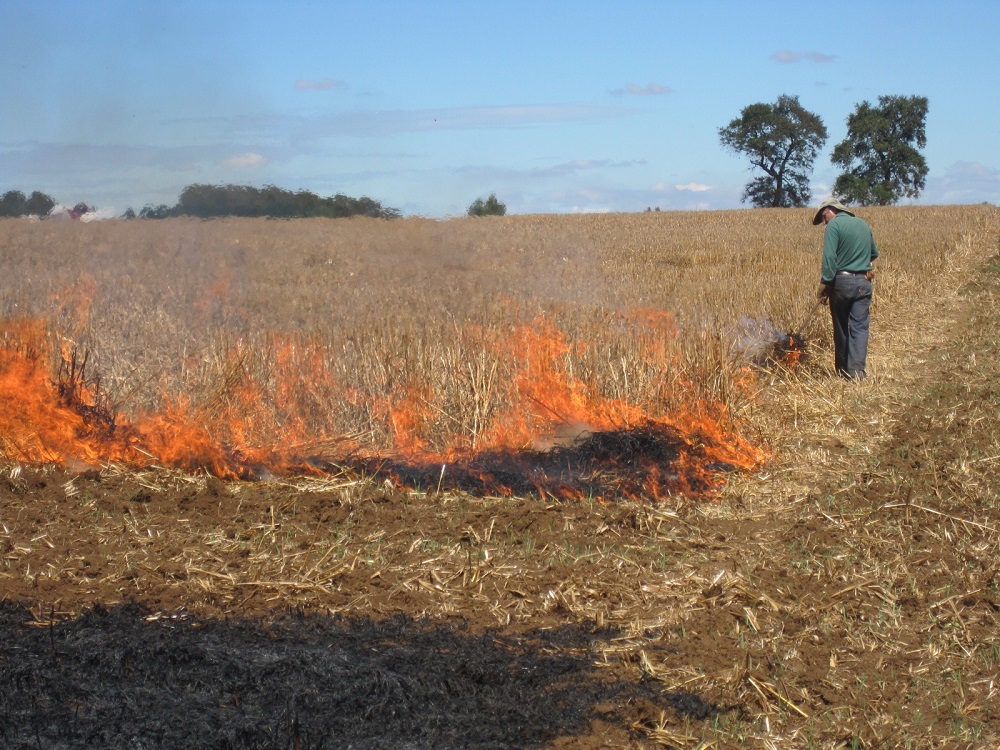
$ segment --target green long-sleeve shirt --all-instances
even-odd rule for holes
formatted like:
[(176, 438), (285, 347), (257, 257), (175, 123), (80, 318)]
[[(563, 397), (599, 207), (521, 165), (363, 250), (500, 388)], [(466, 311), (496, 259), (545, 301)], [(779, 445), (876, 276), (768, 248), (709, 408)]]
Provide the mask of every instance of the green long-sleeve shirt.
[(879, 255), (872, 231), (865, 221), (849, 214), (841, 212), (828, 222), (825, 228), (821, 280), (825, 284), (832, 284), (838, 271), (849, 271), (860, 272), (870, 270), (873, 262)]

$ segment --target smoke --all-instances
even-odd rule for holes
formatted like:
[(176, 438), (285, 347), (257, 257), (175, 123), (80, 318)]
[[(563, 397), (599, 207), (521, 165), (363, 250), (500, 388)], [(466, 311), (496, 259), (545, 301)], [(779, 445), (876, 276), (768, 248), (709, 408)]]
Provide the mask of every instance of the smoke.
[(46, 217), (51, 220), (71, 220), (75, 219), (87, 223), (94, 221), (112, 219), (116, 218), (116, 211), (112, 208), (95, 209), (84, 206), (85, 210), (81, 210), (81, 203), (76, 206), (69, 206), (61, 204), (55, 204)]
[(80, 221), (87, 222), (111, 219), (117, 218), (114, 208), (103, 208), (101, 209), (93, 210), (80, 216)]
[(735, 358), (755, 363), (763, 363), (773, 354), (776, 344), (780, 344), (788, 339), (788, 334), (778, 329), (766, 318), (755, 319), (748, 316), (742, 316), (730, 332), (731, 349)]

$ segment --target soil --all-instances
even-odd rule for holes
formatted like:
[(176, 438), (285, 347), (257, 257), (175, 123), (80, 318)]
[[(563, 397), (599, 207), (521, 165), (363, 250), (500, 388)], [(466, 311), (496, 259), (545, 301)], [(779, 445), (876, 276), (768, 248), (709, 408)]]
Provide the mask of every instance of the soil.
[[(661, 712), (705, 718), (724, 710), (692, 692), (658, 690), (626, 664), (594, 661), (629, 634), (606, 616), (580, 617), (563, 599), (569, 589), (600, 602), (628, 581), (628, 571), (613, 571), (605, 584), (590, 578), (585, 550), (603, 536), (619, 539), (639, 523), (642, 507), (423, 495), (360, 483), (344, 493), (264, 482), (231, 484), (182, 476), (88, 471), (78, 475), (49, 466), (8, 475), (0, 492), (4, 524), (2, 579), (5, 677), (0, 704), (0, 733), (7, 747), (61, 746), (126, 746), (126, 740), (155, 738), (154, 746), (259, 747), (531, 747), (553, 742), (555, 747), (628, 746), (636, 737), (635, 725), (658, 721)], [(288, 572), (287, 581), (244, 578), (261, 552), (278, 568), (290, 557), (306, 558), (317, 575)], [(332, 528), (361, 540), (328, 566)], [(547, 558), (545, 550), (578, 549), (579, 557)], [(651, 640), (646, 648), (681, 658), (674, 647), (658, 649)], [(524, 557), (519, 550), (529, 543), (537, 550)], [(426, 557), (446, 558), (428, 567)], [(455, 540), (447, 549), (436, 540)]]

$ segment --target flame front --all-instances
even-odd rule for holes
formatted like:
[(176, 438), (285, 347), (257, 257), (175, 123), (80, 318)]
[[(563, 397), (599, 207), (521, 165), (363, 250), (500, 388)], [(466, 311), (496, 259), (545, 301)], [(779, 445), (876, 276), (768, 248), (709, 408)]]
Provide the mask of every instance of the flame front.
[[(468, 429), (442, 443), (428, 438), (429, 425), (443, 418), (430, 382), (394, 382), (381, 394), (361, 394), (338, 388), (328, 360), (319, 349), (297, 340), (275, 341), (266, 385), (246, 364), (247, 353), (234, 348), (227, 363), (228, 388), (200, 404), (185, 394), (164, 394), (158, 412), (138, 414), (127, 422), (113, 413), (83, 377), (51, 374), (51, 361), (74, 362), (75, 352), (62, 352), (53, 358), (45, 322), (32, 320), (7, 321), (0, 331), (0, 453), (9, 460), (95, 466), (116, 462), (141, 468), (152, 464), (231, 479), (339, 471), (346, 467), (381, 473), (403, 485), (449, 487), (504, 496), (532, 491), (560, 498), (625, 496), (659, 499), (675, 493), (703, 495), (719, 485), (726, 471), (755, 469), (767, 458), (766, 452), (735, 431), (724, 404), (701, 401), (694, 386), (689, 388), (663, 342), (678, 333), (669, 315), (642, 313), (634, 323), (647, 331), (651, 356), (670, 377), (680, 407), (663, 414), (620, 397), (611, 397), (572, 371), (573, 356), (587, 353), (583, 343), (570, 343), (560, 329), (545, 318), (512, 329), (505, 338), (472, 332), (468, 337), (504, 360), (509, 377), (489, 381), (497, 396)], [(379, 449), (355, 437), (315, 428), (318, 391), (362, 407), (380, 424), (392, 447)]]
[[(16, 319), (7, 322), (2, 332), (2, 346), (0, 350), (0, 448), (4, 456), (18, 461), (71, 463), (92, 465), (102, 461), (128, 461), (133, 458), (126, 442), (106, 440), (99, 427), (88, 422), (83, 413), (61, 397), (50, 378), (46, 325), (41, 321), (29, 319)], [(84, 400), (89, 399), (90, 393), (82, 392), (75, 395)]]

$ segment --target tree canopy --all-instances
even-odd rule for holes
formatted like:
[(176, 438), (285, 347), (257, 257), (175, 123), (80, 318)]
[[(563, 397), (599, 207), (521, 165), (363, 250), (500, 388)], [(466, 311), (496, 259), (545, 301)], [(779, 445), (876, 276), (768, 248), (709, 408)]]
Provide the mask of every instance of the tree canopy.
[[(339, 218), (354, 216), (367, 216), (375, 218), (395, 218), (401, 214), (397, 209), (383, 207), (379, 202), (368, 197), (352, 198), (342, 194), (324, 198), (307, 191), (294, 192), (269, 185), (259, 188), (249, 186), (192, 184), (186, 187), (180, 194), (178, 204), (167, 211), (167, 215), (184, 215), (208, 218), (228, 216), (247, 217), (303, 218), (314, 217)], [(163, 218), (163, 205), (140, 212), (140, 216), (151, 218)]]
[(719, 130), (720, 143), (726, 148), (749, 157), (752, 167), (765, 173), (754, 178), (745, 188), (742, 200), (758, 207), (800, 207), (808, 204), (811, 198), (809, 179), (815, 159), (829, 136), (821, 118), (802, 107), (797, 96), (781, 95), (774, 104), (762, 103), (752, 104), (743, 109), (740, 116)]
[(55, 201), (51, 197), (44, 193), (34, 190), (28, 198), (23, 192), (16, 190), (11, 190), (0, 196), (0, 217), (16, 217), (30, 215), (42, 217), (47, 215), (55, 205)]
[(916, 198), (924, 188), (928, 168), (924, 156), (916, 149), (926, 147), (925, 123), (928, 110), (928, 98), (918, 96), (880, 96), (876, 107), (864, 100), (847, 119), (848, 132), (846, 138), (834, 148), (832, 163), (844, 169), (835, 182), (833, 194), (843, 200), (862, 205), (893, 205), (903, 198)]
[(493, 216), (505, 216), (507, 208), (503, 201), (498, 200), (495, 194), (490, 194), (488, 198), (484, 200), (480, 198), (475, 199), (468, 209), (467, 214), (472, 217)]

